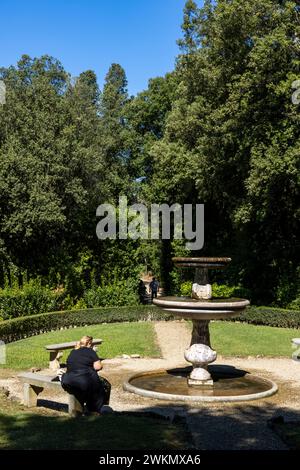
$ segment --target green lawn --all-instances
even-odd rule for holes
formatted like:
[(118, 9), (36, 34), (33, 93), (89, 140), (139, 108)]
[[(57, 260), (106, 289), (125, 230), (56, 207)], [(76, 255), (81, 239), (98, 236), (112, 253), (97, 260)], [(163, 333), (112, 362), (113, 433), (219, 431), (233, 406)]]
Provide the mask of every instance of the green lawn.
[[(13, 369), (27, 369), (31, 367), (46, 367), (49, 359), (49, 354), (44, 349), (44, 345), (76, 340), (85, 334), (103, 338), (103, 343), (98, 349), (99, 357), (108, 358), (115, 357), (122, 354), (132, 354), (137, 353), (145, 357), (160, 357), (160, 351), (156, 341), (152, 322), (137, 322), (139, 323), (105, 324), (73, 329), (55, 331), (15, 342), (7, 345), (7, 361), (5, 367)], [(291, 338), (300, 337), (299, 330), (250, 325), (244, 323), (222, 322), (211, 322), (210, 326), (212, 347), (216, 349), (220, 355), (229, 356), (275, 356), (291, 357), (293, 350), (291, 346)], [(63, 360), (67, 357), (68, 351), (66, 351)], [(190, 321), (187, 325), (191, 327)]]
[(165, 420), (153, 417), (143, 417), (126, 414), (113, 414), (100, 417), (89, 417), (71, 418), (67, 416), (59, 416), (53, 412), (37, 408), (30, 412), (20, 405), (8, 399), (0, 392), (0, 449), (87, 449), (104, 450), (127, 449), (185, 449), (189, 448), (187, 432), (182, 424), (172, 424)]
[[(145, 357), (160, 357), (160, 351), (156, 341), (155, 334), (152, 323), (141, 322), (137, 323), (131, 323), (105, 324), (58, 331), (43, 334), (15, 342), (7, 345), (7, 358), (5, 367), (13, 369), (26, 369), (32, 367), (46, 367), (49, 360), (49, 354), (43, 347), (48, 344), (59, 343), (78, 340), (84, 335), (90, 335), (95, 338), (103, 338), (103, 344), (98, 347), (98, 355), (103, 358), (111, 358), (123, 354), (139, 354)], [(69, 351), (65, 351), (62, 362), (66, 359)]]
[(210, 327), (212, 347), (221, 355), (228, 356), (254, 356), (258, 355), (267, 356), (274, 356), (291, 357), (293, 350), (291, 344), (291, 338), (300, 337), (300, 331), (295, 329), (286, 329), (274, 327), (262, 326), (257, 326), (244, 323), (220, 322), (211, 322)]

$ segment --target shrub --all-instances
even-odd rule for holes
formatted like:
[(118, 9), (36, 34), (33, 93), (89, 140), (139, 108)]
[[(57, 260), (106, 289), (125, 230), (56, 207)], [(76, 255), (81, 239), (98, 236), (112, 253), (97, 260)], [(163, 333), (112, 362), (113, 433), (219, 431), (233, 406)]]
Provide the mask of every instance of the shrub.
[(212, 285), (212, 293), (213, 297), (224, 298), (226, 298), (233, 297), (236, 289), (237, 288), (233, 286), (223, 285), (219, 285), (215, 283), (213, 284)]
[(84, 299), (80, 299), (70, 308), (73, 310), (79, 310), (86, 309), (87, 307), (86, 303), (85, 303)]
[(298, 295), (288, 306), (289, 309), (299, 309), (300, 311), (300, 295)]
[(240, 286), (229, 286), (224, 284), (222, 285), (218, 285), (217, 283), (213, 283), (215, 284), (212, 284), (212, 293), (214, 297), (222, 297), (226, 298), (233, 297), (237, 297), (250, 298), (251, 294), (249, 290)]
[[(213, 283), (212, 286), (212, 293), (213, 297), (222, 297), (226, 298), (233, 297), (241, 297), (250, 298), (250, 291), (240, 286), (229, 286), (224, 284), (220, 285)], [(185, 296), (190, 296), (192, 289), (192, 281), (186, 281), (181, 284), (180, 289), (180, 295)]]
[(105, 323), (124, 322), (154, 320), (167, 320), (175, 318), (170, 314), (164, 312), (160, 309), (153, 306), (136, 306), (131, 307), (113, 307), (89, 309), (61, 311), (28, 316), (0, 322), (0, 340), (6, 342), (10, 342), (49, 331), (63, 328), (69, 328), (77, 326), (81, 326)]
[(31, 315), (35, 315), (41, 313), (62, 310), (80, 309), (110, 306), (126, 306), (139, 305), (137, 282), (133, 279), (123, 280), (113, 280), (112, 284), (103, 284), (99, 286), (95, 286), (85, 291), (83, 297), (75, 299), (62, 287), (52, 290), (48, 287), (42, 286), (39, 278), (25, 283), (21, 288), (16, 283), (11, 287), (6, 287), (0, 290), (0, 319), (6, 320)]
[(53, 291), (46, 287), (42, 286), (39, 280), (31, 280), (20, 287), (16, 286), (0, 289), (0, 317), (5, 320), (23, 316), (32, 315), (48, 311), (53, 311), (61, 308), (61, 304), (63, 299), (63, 295), (62, 291)]
[(192, 282), (190, 281), (185, 281), (187, 282), (183, 282), (180, 286), (180, 295), (183, 296), (191, 296), (192, 288)]
[(104, 284), (97, 287), (94, 287), (85, 291), (83, 298), (86, 307), (91, 308), (109, 306), (131, 306), (139, 304), (138, 291), (138, 287), (136, 281), (131, 279), (127, 280), (121, 280), (116, 280), (111, 284)]

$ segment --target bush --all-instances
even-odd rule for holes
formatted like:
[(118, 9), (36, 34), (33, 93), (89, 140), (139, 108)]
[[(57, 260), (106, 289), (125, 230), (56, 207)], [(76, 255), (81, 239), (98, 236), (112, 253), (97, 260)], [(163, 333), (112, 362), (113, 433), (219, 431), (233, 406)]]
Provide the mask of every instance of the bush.
[(289, 309), (296, 309), (300, 310), (300, 295), (298, 295), (288, 306)]
[(136, 306), (131, 307), (113, 307), (90, 309), (74, 310), (53, 312), (30, 316), (4, 321), (0, 323), (0, 340), (7, 343), (49, 331), (64, 328), (69, 328), (77, 326), (81, 326), (105, 323), (142, 321), (151, 320), (169, 320), (175, 318), (170, 314), (164, 312), (160, 309), (153, 306)]
[(192, 288), (192, 282), (190, 281), (185, 281), (187, 282), (183, 282), (180, 286), (180, 295), (183, 296), (191, 296)]
[(5, 320), (52, 311), (90, 308), (112, 306), (127, 306), (139, 305), (138, 290), (137, 283), (134, 279), (122, 280), (113, 280), (112, 284), (103, 284), (99, 286), (95, 286), (85, 291), (83, 297), (78, 299), (74, 298), (62, 287), (52, 290), (48, 287), (42, 286), (39, 278), (25, 283), (21, 288), (15, 283), (13, 286), (0, 289), (0, 319)]
[[(224, 298), (235, 297), (241, 297), (250, 298), (250, 291), (240, 286), (229, 286), (224, 284), (220, 285), (215, 283), (212, 286), (212, 293), (213, 297), (220, 297)], [(180, 295), (185, 296), (191, 296), (192, 286), (192, 281), (187, 281), (182, 283), (180, 287)]]
[(130, 279), (128, 280), (116, 280), (111, 284), (105, 284), (89, 289), (84, 293), (83, 300), (86, 306), (86, 307), (90, 308), (110, 306), (129, 306), (138, 305), (139, 303), (137, 281)]
[(0, 317), (4, 320), (10, 319), (22, 316), (32, 315), (44, 312), (58, 310), (61, 306), (63, 299), (63, 293), (60, 291), (53, 291), (46, 287), (42, 286), (39, 280), (31, 280), (23, 285), (21, 288), (17, 286), (9, 287), (5, 287), (4, 289), (0, 289)]

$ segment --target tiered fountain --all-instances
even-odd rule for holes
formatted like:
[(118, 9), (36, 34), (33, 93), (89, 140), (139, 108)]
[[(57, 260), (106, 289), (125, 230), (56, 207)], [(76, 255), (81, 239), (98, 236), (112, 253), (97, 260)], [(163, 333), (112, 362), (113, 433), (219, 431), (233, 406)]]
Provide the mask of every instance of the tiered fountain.
[(154, 299), (153, 303), (165, 311), (174, 313), (175, 316), (186, 319), (191, 319), (193, 324), (191, 343), (184, 353), (184, 358), (194, 366), (190, 368), (181, 368), (170, 370), (148, 372), (133, 376), (124, 385), (125, 390), (141, 395), (165, 400), (194, 401), (242, 401), (256, 399), (272, 395), (277, 391), (277, 385), (270, 381), (253, 375), (245, 371), (229, 366), (218, 365), (208, 366), (217, 359), (217, 352), (210, 347), (209, 320), (219, 320), (241, 315), (249, 304), (249, 300), (234, 298), (213, 298), (211, 286), (208, 277), (208, 270), (225, 268), (231, 260), (230, 258), (172, 258), (175, 265), (180, 268), (195, 268), (195, 277), (191, 297), (174, 297), (170, 296)]

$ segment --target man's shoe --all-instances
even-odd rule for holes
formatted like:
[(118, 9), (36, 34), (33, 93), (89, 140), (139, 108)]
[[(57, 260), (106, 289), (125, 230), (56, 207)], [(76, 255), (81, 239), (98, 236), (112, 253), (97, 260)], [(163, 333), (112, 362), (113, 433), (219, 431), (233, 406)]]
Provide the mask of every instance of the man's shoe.
[(109, 414), (114, 413), (114, 410), (108, 405), (103, 405), (101, 409), (101, 414)]

